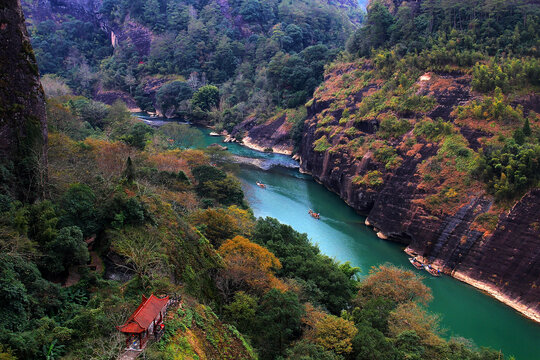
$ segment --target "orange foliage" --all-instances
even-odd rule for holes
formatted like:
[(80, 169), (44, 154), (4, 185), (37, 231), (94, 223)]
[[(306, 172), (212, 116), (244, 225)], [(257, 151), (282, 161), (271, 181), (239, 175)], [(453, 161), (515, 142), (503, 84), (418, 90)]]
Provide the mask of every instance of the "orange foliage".
[(422, 283), (421, 278), (411, 271), (407, 270), (403, 270), (397, 267), (381, 265), (382, 266), (370, 268), (370, 274), (362, 283), (359, 293), (359, 301), (364, 297), (368, 298), (375, 297), (382, 297), (393, 300), (397, 303), (403, 303), (413, 301), (417, 301), (426, 304), (432, 299), (431, 291), (427, 286)]
[(187, 163), (190, 167), (194, 167), (208, 164), (210, 160), (208, 156), (204, 151), (200, 150), (190, 149), (188, 149), (183, 151), (179, 152), (179, 157), (187, 162)]
[(234, 292), (240, 290), (264, 293), (272, 288), (285, 289), (286, 287), (280, 280), (275, 277), (274, 271), (281, 268), (281, 264), (279, 260), (275, 255), (265, 248), (248, 240), (241, 236), (237, 236), (232, 239), (225, 241), (218, 250), (225, 264), (225, 268), (220, 271), (216, 280), (216, 284), (218, 288), (226, 298), (230, 297)]
[(104, 140), (92, 138), (87, 138), (84, 142), (90, 149), (95, 158), (97, 166), (102, 176), (107, 179), (121, 175), (125, 168), (126, 161), (129, 156), (133, 156), (136, 152), (133, 148), (122, 142), (111, 142)]
[(175, 172), (183, 171), (187, 174), (189, 169), (188, 165), (188, 161), (182, 158), (182, 152), (179, 150), (171, 150), (151, 155), (150, 155), (147, 160), (154, 164), (158, 170), (162, 171)]

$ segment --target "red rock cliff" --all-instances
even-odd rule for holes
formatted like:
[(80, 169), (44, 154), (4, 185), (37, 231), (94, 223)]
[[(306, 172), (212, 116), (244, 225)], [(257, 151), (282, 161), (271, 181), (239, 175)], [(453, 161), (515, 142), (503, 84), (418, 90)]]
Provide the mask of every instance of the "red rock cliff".
[[(476, 95), (470, 91), (470, 77), (463, 75), (423, 74), (414, 86), (416, 96), (426, 95), (436, 101), (421, 112), (406, 113), (403, 109), (382, 109), (377, 116), (368, 115), (359, 121), (348, 117), (359, 109), (363, 99), (377, 92), (384, 84), (379, 80), (361, 86), (347, 85), (363, 71), (370, 71), (370, 64), (339, 64), (327, 74), (325, 83), (316, 92), (313, 99), (308, 105), (308, 115), (300, 148), (301, 168), (343, 199), (356, 210), (367, 215), (367, 223), (374, 227), (380, 237), (403, 243), (448, 274), (482, 289), (534, 319), (540, 322), (540, 189), (532, 189), (510, 209), (501, 210), (481, 184), (473, 181), (464, 185), (465, 177), (444, 153), (441, 143), (413, 135), (412, 126), (427, 117), (434, 118), (441, 117), (449, 123), (455, 121), (452, 112), (456, 106), (465, 104)], [(378, 131), (381, 125), (380, 114), (387, 112), (398, 116), (410, 124), (409, 130), (398, 136), (382, 137)], [(480, 146), (481, 138), (491, 135), (454, 122), (455, 136), (465, 143), (469, 155)], [(494, 218), (497, 225), (490, 230), (480, 226), (482, 216)], [(381, 160), (381, 150), (388, 150), (393, 157), (389, 160)], [(438, 165), (435, 176), (428, 167)], [(393, 106), (392, 99), (387, 99), (388, 108)], [(447, 195), (441, 201), (441, 193)]]

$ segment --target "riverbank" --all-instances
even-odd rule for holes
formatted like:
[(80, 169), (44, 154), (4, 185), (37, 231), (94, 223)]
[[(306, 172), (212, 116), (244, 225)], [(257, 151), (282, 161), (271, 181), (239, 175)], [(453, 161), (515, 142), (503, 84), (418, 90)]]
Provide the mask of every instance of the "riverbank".
[[(238, 143), (253, 150), (254, 150), (262, 152), (267, 152), (265, 151), (269, 148), (265, 148), (257, 144), (250, 137), (246, 137), (241, 140), (243, 141)], [(292, 157), (292, 149), (289, 148), (285, 146), (275, 146), (271, 147), (273, 153), (290, 156)]]
[[(322, 185), (333, 194), (339, 195), (311, 174), (298, 168), (291, 162), (285, 160), (291, 159), (290, 154), (285, 154), (281, 155), (262, 151), (260, 146), (255, 145), (250, 141), (242, 143), (236, 142), (227, 144), (229, 147), (229, 151), (236, 155), (240, 155), (242, 159), (238, 162), (265, 171), (273, 168), (278, 165), (288, 168), (295, 172), (309, 175), (309, 178)], [(473, 279), (462, 273), (459, 272), (454, 274), (448, 273), (450, 277), (472, 286), (483, 296), (487, 295), (494, 299), (518, 312), (536, 323), (539, 323), (540, 318), (536, 313), (526, 306), (493, 289), (479, 281)], [(377, 236), (377, 231), (368, 228), (373, 226), (366, 218), (362, 222), (363, 226), (365, 220), (365, 229), (379, 238), (381, 238), (382, 233)], [(202, 130), (208, 139), (208, 143), (216, 142), (217, 138), (209, 136), (210, 130), (206, 128)], [(338, 200), (355, 212), (354, 207), (342, 198)], [(399, 256), (407, 267), (406, 258), (401, 251)], [(384, 240), (384, 242), (395, 243), (396, 238), (392, 236), (390, 239)], [(258, 152), (255, 154), (249, 152), (253, 150)], [(154, 118), (150, 121), (161, 121)], [(258, 178), (252, 181), (263, 180)], [(250, 158), (254, 158), (254, 160), (245, 160)], [(403, 243), (407, 244), (407, 240)], [(435, 279), (438, 281), (443, 279)], [(220, 135), (222, 140), (224, 138)], [(261, 214), (266, 216), (267, 214)]]
[(474, 279), (462, 272), (458, 271), (453, 271), (450, 275), (454, 278), (467, 284), (472, 286), (486, 294), (492, 297), (515, 310), (522, 315), (527, 318), (539, 324), (540, 324), (540, 313), (523, 304), (516, 300), (509, 297), (500, 291), (495, 287), (489, 284)]
[[(445, 271), (445, 274), (455, 279), (472, 286), (483, 293), (497, 300), (516, 311), (521, 315), (539, 324), (540, 324), (540, 313), (526, 304), (503, 293), (501, 290), (494, 286), (481, 280), (475, 279), (467, 275), (463, 271), (456, 270), (452, 271)], [(369, 223), (367, 217), (365, 223), (369, 227), (371, 227), (373, 232), (378, 238), (386, 241), (390, 241), (408, 245), (409, 239), (403, 239), (403, 241), (398, 241), (395, 236), (389, 236)], [(238, 144), (254, 150), (263, 152), (262, 147), (254, 143), (250, 138), (247, 142), (239, 143)], [(339, 195), (341, 194), (335, 192), (320, 181), (309, 172), (304, 170), (300, 166), (299, 173), (310, 175), (317, 182), (323, 185), (328, 190)], [(345, 199), (341, 198), (347, 205), (354, 209)], [(291, 157), (292, 152), (290, 153), (281, 153)]]

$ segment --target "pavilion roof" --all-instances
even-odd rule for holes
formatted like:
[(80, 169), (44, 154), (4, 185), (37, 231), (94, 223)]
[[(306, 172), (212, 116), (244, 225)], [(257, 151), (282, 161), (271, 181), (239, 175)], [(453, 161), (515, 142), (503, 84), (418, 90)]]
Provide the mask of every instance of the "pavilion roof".
[(124, 333), (140, 333), (146, 330), (166, 305), (170, 297), (158, 298), (152, 294), (148, 299), (143, 294), (141, 303), (138, 307), (123, 325), (117, 327), (117, 329)]

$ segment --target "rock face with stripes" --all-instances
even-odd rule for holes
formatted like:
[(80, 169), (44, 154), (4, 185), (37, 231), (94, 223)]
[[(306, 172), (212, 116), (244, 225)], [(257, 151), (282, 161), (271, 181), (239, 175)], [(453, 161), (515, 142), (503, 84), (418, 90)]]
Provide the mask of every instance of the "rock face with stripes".
[(7, 193), (16, 198), (23, 200), (31, 200), (38, 196), (46, 175), (46, 153), (47, 129), (44, 93), (40, 83), (37, 63), (29, 39), (21, 6), (20, 0), (3, 0), (0, 4), (0, 68), (0, 164), (2, 168), (0, 172), (0, 182), (3, 188), (2, 192)]
[[(356, 139), (367, 139), (377, 133), (380, 123), (375, 119), (341, 125), (344, 111), (354, 112), (361, 100), (380, 88), (380, 84), (368, 84), (350, 93), (344, 101), (331, 93), (344, 76), (354, 77), (355, 66), (345, 64), (326, 74), (325, 83), (309, 103), (299, 153), (302, 171), (312, 174), (316, 180), (337, 194), (353, 208), (367, 216), (367, 224), (373, 226), (379, 237), (404, 244), (446, 273), (486, 291), (530, 317), (540, 321), (540, 192), (539, 188), (531, 189), (522, 199), (516, 199), (512, 209), (498, 212), (495, 219), (497, 224), (488, 230), (478, 225), (479, 216), (491, 214), (495, 206), (493, 197), (480, 187), (459, 196), (460, 205), (451, 211), (442, 207), (430, 207), (427, 200), (434, 192), (433, 188), (423, 186), (423, 177), (419, 169), (424, 163), (437, 156), (441, 144), (416, 137), (415, 152), (406, 147), (406, 135), (388, 140), (388, 144), (402, 159), (398, 166), (388, 168), (377, 161), (374, 151), (368, 146), (360, 156), (356, 147), (348, 146)], [(441, 117), (450, 124), (454, 121), (452, 110), (471, 99), (470, 84), (465, 75), (423, 75), (418, 82), (418, 93), (431, 95), (436, 103), (429, 116)], [(468, 126), (457, 126), (470, 148), (477, 151), (480, 145), (478, 138), (492, 135), (473, 131)], [(321, 141), (326, 128), (332, 129), (327, 134), (326, 146), (317, 146)], [(378, 174), (378, 181), (366, 184), (369, 174)], [(526, 104), (533, 108), (537, 102), (533, 99)], [(422, 119), (423, 115), (410, 118)]]

